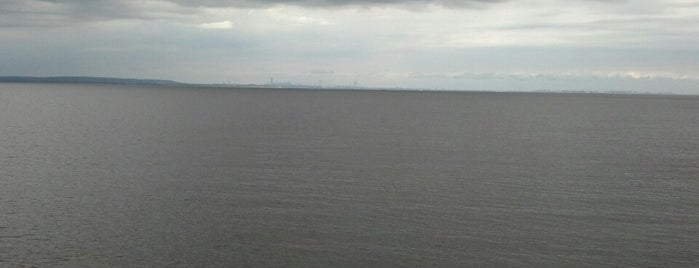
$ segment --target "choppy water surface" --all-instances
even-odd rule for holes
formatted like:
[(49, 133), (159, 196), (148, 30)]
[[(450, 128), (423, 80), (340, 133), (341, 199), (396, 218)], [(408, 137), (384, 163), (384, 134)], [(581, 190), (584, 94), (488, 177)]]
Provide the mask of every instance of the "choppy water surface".
[(151, 266), (326, 267), (467, 266), (534, 267), (549, 266), (696, 267), (699, 263), (699, 97), (679, 96), (590, 95), (252, 90), (32, 84), (0, 84), (0, 267), (33, 266), (48, 267)]

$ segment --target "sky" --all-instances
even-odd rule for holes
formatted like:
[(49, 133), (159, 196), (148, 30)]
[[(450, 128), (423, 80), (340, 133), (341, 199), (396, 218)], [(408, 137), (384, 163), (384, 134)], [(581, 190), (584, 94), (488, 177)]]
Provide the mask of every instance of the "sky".
[(432, 89), (516, 91), (531, 90), (578, 90), (660, 92), (699, 94), (699, 0), (579, 0), (557, 1), (533, 0), (321, 0), (131, 0), (117, 1), (95, 0), (0, 0), (0, 75), (53, 76), (95, 76), (164, 79), (195, 83), (269, 83), (271, 77), (276, 81), (334, 86), (348, 85)]

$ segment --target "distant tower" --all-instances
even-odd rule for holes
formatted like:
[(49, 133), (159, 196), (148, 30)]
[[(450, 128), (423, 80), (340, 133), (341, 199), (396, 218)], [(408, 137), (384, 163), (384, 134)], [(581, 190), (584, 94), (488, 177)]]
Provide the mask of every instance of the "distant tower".
[(274, 86), (274, 81), (273, 77), (270, 77), (270, 81), (269, 85), (272, 86)]
[(322, 88), (322, 80), (319, 80), (318, 85), (319, 88)]

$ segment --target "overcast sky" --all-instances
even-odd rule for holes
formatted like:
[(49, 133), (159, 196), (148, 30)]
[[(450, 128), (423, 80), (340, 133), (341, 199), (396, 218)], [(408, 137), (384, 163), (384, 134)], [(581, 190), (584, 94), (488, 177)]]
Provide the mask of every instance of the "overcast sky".
[(92, 1), (70, 0), (0, 0), (0, 75), (22, 75), (43, 76), (76, 75), (170, 79), (185, 82), (220, 83), (267, 83), (272, 76), (278, 81), (315, 84), (321, 79), (324, 85), (349, 85), (355, 83), (366, 86), (455, 89), (462, 90), (629, 90), (699, 94), (699, 0), (570, 0), (566, 1), (466, 0), (235, 0), (160, 0)]

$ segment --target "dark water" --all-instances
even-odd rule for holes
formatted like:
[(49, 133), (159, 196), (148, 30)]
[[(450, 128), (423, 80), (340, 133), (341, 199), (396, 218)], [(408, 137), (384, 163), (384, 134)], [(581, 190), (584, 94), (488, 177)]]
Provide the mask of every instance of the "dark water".
[(696, 267), (699, 263), (699, 97), (673, 96), (586, 95), (249, 90), (30, 84), (0, 84), (0, 267), (209, 266), (268, 267), (543, 267)]

